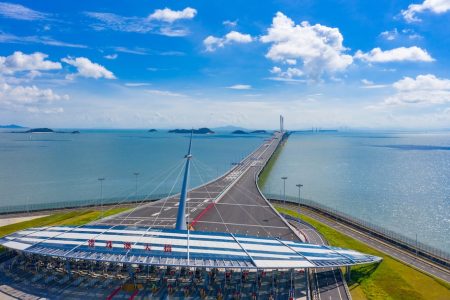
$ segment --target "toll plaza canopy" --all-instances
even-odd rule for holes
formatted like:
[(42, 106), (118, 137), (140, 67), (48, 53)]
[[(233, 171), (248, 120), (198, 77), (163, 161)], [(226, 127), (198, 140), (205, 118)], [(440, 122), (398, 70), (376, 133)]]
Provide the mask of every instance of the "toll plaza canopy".
[(381, 258), (346, 249), (281, 240), (276, 237), (271, 238), (240, 235), (229, 233), (205, 232), (144, 227), (89, 225), (75, 227), (67, 226), (31, 228), (14, 233), (0, 239), (0, 245), (25, 253), (50, 257), (116, 263), (163, 266), (252, 269), (313, 268), (336, 267), (378, 262)]

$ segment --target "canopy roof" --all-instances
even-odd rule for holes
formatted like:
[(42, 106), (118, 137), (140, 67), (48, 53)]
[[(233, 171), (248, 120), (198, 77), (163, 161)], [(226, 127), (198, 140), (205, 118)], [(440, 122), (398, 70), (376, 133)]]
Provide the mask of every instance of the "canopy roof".
[(178, 266), (253, 269), (310, 268), (335, 267), (376, 262), (381, 260), (381, 258), (346, 249), (281, 240), (277, 238), (265, 238), (224, 233), (150, 228), (146, 227), (87, 225), (77, 227), (65, 226), (32, 228), (16, 232), (0, 239), (0, 244), (8, 248), (32, 254), (55, 257), (117, 263), (129, 263), (145, 265)]

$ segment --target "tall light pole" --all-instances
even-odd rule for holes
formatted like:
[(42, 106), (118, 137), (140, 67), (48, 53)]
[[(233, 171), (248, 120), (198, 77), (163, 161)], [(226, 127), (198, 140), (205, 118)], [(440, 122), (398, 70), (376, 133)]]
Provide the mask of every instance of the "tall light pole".
[(301, 187), (304, 187), (302, 186), (304, 185), (300, 184), (295, 185), (298, 187), (298, 209), (299, 219), (300, 217), (300, 209), (301, 193)]
[(100, 181), (100, 197), (101, 213), (101, 217), (102, 219), (104, 214), (103, 211), (103, 182), (105, 179), (104, 177), (100, 177), (101, 178), (98, 178), (99, 183)]
[(286, 184), (286, 179), (289, 178), (285, 176), (280, 178), (283, 180), (283, 186), (284, 200), (283, 198), (284, 202), (283, 204), (286, 205), (286, 188), (285, 190)]
[(135, 177), (135, 198), (137, 199), (135, 199), (137, 202), (138, 186), (138, 177), (140, 173), (139, 172), (135, 172), (133, 173)]

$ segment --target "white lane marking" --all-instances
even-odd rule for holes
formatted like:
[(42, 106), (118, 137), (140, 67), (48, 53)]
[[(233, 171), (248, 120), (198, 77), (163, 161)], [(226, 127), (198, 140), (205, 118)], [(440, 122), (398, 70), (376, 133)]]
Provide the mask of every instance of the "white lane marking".
[(152, 214), (152, 216), (156, 216), (160, 214), (160, 212), (159, 212)]
[(197, 208), (195, 208), (190, 211), (193, 212), (197, 210)]
[(168, 207), (163, 210), (166, 211), (172, 208), (175, 208), (173, 207)]
[(208, 199), (210, 198), (206, 199), (203, 201), (204, 203), (209, 201), (211, 199)]
[(198, 221), (198, 223), (202, 223), (209, 224), (207, 223), (216, 224), (223, 224), (237, 226), (250, 226), (254, 227), (269, 228), (274, 228), (287, 229), (286, 227), (272, 226), (267, 225), (249, 224), (230, 223), (217, 222), (211, 221)]
[(342, 300), (342, 296), (341, 295), (340, 290), (336, 276), (334, 270), (332, 270), (333, 274), (336, 284), (337, 290), (338, 290), (339, 298)]
[(316, 270), (314, 270), (314, 275), (316, 276), (314, 276), (316, 280), (316, 287), (319, 300), (321, 300), (320, 289), (319, 285), (318, 278)]

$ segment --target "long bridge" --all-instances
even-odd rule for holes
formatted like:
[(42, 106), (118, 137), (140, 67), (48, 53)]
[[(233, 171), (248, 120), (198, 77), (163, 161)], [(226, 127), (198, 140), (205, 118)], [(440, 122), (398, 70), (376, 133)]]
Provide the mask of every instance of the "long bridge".
[[(256, 183), (257, 177), (277, 148), (285, 137), (284, 133), (276, 132), (271, 138), (264, 141), (264, 143), (225, 174), (208, 183), (189, 191), (187, 195), (187, 204), (186, 217), (193, 230), (215, 232), (230, 232), (238, 234), (267, 237), (277, 237), (285, 240), (302, 241), (298, 233), (290, 224), (286, 222), (263, 196)], [(180, 194), (177, 195), (141, 206), (131, 212), (125, 212), (96, 222), (96, 224), (109, 225), (124, 225), (149, 226), (163, 228), (175, 228)]]
[[(280, 215), (259, 190), (257, 182), (259, 175), (279, 146), (287, 137), (286, 132), (280, 130), (264, 141), (261, 145), (225, 174), (201, 186), (188, 190), (190, 150), (186, 156), (185, 174), (181, 193), (164, 199), (138, 206), (134, 209), (81, 226), (63, 226), (34, 228), (23, 230), (0, 239), (0, 244), (32, 258), (22, 265), (36, 264), (34, 259), (53, 259), (66, 264), (65, 269), (69, 276), (74, 267), (80, 269), (80, 261), (91, 262), (90, 266), (81, 263), (82, 268), (95, 269), (103, 273), (114, 272), (119, 279), (124, 266), (128, 266), (129, 278), (147, 283), (153, 276), (167, 277), (161, 297), (170, 293), (171, 285), (166, 282), (172, 277), (178, 288), (176, 293), (186, 293), (187, 286), (192, 285), (192, 275), (183, 272), (183, 268), (189, 268), (234, 270), (239, 269), (245, 274), (246, 270), (253, 270), (253, 285), (247, 286), (241, 277), (228, 279), (225, 271), (223, 280), (215, 283), (216, 293), (213, 297), (219, 297), (222, 289), (235, 287), (226, 285), (228, 280), (239, 287), (239, 293), (246, 291), (263, 299), (270, 299), (275, 292), (275, 299), (297, 298), (305, 299), (309, 297), (309, 286), (312, 290), (313, 298), (349, 299), (348, 292), (338, 267), (377, 262), (380, 258), (345, 249), (304, 243), (315, 239), (316, 233), (293, 226)], [(179, 268), (168, 276), (149, 268), (156, 267)], [(202, 271), (205, 288), (213, 286), (207, 274)], [(74, 290), (66, 289), (58, 292), (68, 297)], [(140, 266), (147, 269), (147, 276), (142, 275)], [(263, 278), (264, 270), (271, 273), (271, 277)], [(266, 285), (265, 292), (261, 289), (260, 285)], [(276, 269), (288, 270), (280, 273)], [(283, 288), (276, 287), (282, 282)], [(183, 285), (183, 277), (188, 285)], [(294, 270), (303, 272), (293, 274)], [(201, 288), (195, 293), (201, 293)]]

